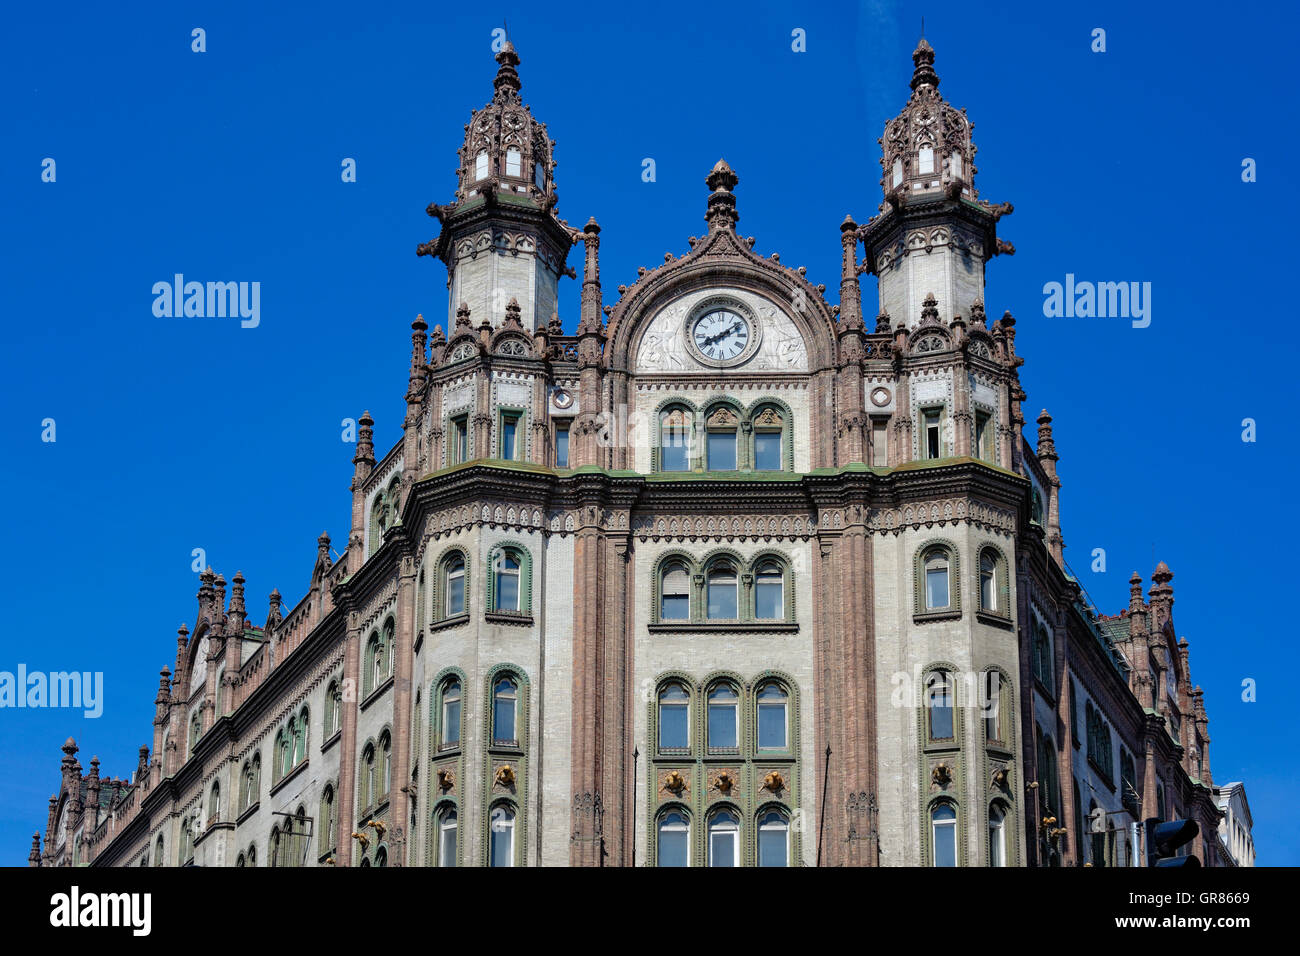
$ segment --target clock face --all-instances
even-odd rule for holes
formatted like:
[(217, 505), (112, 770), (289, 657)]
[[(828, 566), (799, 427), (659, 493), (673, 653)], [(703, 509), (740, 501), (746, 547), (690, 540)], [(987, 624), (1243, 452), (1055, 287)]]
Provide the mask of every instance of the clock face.
[(748, 321), (735, 312), (724, 308), (717, 308), (703, 314), (695, 321), (691, 333), (694, 345), (702, 355), (715, 361), (729, 361), (741, 355), (750, 341), (751, 331)]

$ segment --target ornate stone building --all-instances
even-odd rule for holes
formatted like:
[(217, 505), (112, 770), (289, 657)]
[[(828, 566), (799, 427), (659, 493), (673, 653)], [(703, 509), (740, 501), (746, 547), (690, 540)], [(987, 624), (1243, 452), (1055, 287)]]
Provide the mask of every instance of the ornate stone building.
[[(492, 99), (466, 125), (454, 201), (428, 208), (441, 233), (417, 250), (446, 264), (448, 331), (413, 322), (402, 441), (377, 456), (369, 412), (359, 419), (347, 547), (336, 563), (322, 534), (306, 595), (285, 615), (275, 590), (261, 627), (251, 622), (242, 575), (201, 574), (195, 623), (178, 631), (175, 667), (160, 674), (152, 739), (129, 782), (84, 775), (71, 739), (32, 865), (1027, 865), (1124, 864), (1133, 849), (1127, 824), (1144, 816), (1192, 815), (1209, 835), (1216, 827), (1205, 707), (1172, 624), (1172, 573), (1160, 564), (1147, 597), (1135, 575), (1130, 606), (1116, 618), (1097, 615), (1065, 563), (1058, 457), (1046, 411), (1028, 443), (1014, 317), (986, 318), (983, 271), (993, 256), (1015, 252), (996, 232), (1011, 207), (979, 198), (970, 120), (941, 97), (932, 48), (920, 41), (909, 99), (882, 137), (883, 203), (866, 223), (841, 222), (839, 302), (738, 231), (737, 175), (721, 160), (707, 176), (706, 232), (603, 302), (597, 221), (575, 228), (556, 215), (554, 142), (521, 99), (515, 49), (501, 49)], [(562, 334), (556, 294), (573, 245), (582, 245), (581, 312), (575, 335)], [(880, 306), (864, 321), (859, 278), (877, 277)], [(1217, 839), (1192, 848), (1214, 864)]]

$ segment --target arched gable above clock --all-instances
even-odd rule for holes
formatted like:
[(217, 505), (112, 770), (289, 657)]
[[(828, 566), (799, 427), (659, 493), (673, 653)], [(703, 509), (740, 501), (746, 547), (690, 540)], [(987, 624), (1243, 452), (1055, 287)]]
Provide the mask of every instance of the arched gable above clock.
[[(644, 272), (633, 286), (620, 289), (621, 297), (609, 316), (607, 367), (641, 373), (715, 370), (733, 368), (757, 372), (810, 373), (835, 366), (835, 318), (823, 297), (824, 287), (811, 285), (799, 270), (780, 265), (779, 256), (762, 257), (753, 252), (754, 238), (736, 235), (735, 174), (720, 160), (706, 181), (712, 191), (708, 205), (709, 233), (702, 238), (690, 237), (691, 251), (680, 258), (668, 256), (660, 267)], [(692, 333), (701, 321), (710, 326), (696, 335)]]

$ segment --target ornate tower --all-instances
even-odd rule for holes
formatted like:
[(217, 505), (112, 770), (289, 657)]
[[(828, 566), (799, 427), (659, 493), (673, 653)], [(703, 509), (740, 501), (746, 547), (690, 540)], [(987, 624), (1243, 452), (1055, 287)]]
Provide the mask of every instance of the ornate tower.
[(486, 321), (499, 328), (513, 299), (519, 303), (521, 323), (528, 332), (544, 329), (556, 309), (558, 280), (561, 274), (574, 275), (565, 265), (573, 233), (553, 212), (558, 200), (554, 187), (553, 141), (520, 98), (519, 57), (508, 40), (496, 56), (499, 65), (491, 102), (473, 114), (465, 129), (465, 142), (459, 152), (458, 183), (455, 200), (448, 205), (431, 204), (426, 211), (444, 227), (438, 237), (417, 247), (417, 255), (437, 255), (447, 265), (449, 292), (447, 330), (454, 329), (458, 306), (467, 305), (477, 324)]
[(932, 295), (937, 319), (948, 325), (956, 315), (970, 316), (973, 304), (983, 302), (985, 262), (996, 253), (1015, 251), (995, 238), (995, 222), (1012, 208), (1009, 203), (994, 207), (980, 200), (974, 184), (976, 148), (971, 140), (972, 123), (938, 94), (939, 78), (934, 69), (934, 51), (923, 38), (912, 55), (915, 66), (910, 96), (901, 113), (886, 124), (882, 145), (882, 187), (886, 200), (877, 216), (859, 231), (866, 251), (866, 269), (879, 277), (880, 312), (889, 314), (895, 326), (917, 327)]

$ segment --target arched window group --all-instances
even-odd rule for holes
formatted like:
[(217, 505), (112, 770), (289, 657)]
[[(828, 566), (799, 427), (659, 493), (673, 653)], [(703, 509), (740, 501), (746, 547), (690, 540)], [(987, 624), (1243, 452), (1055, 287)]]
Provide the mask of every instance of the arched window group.
[(360, 809), (359, 816), (367, 816), (388, 802), (392, 781), (392, 738), (390, 730), (384, 729), (375, 740), (368, 740), (363, 747), (360, 762), (360, 772), (358, 782)]
[(790, 813), (784, 806), (768, 805), (761, 807), (747, 824), (740, 808), (728, 802), (709, 809), (704, 821), (703, 846), (693, 853), (693, 816), (690, 810), (680, 804), (671, 804), (660, 811), (655, 822), (655, 864), (661, 867), (686, 867), (696, 865), (715, 867), (739, 867), (748, 863), (745, 830), (752, 825), (753, 864), (762, 867), (788, 867), (792, 858)]
[(241, 768), (240, 781), (239, 810), (241, 814), (260, 801), (260, 788), (261, 768), (260, 753), (256, 753), (250, 760), (246, 760)]
[(688, 555), (674, 553), (661, 558), (655, 572), (655, 624), (740, 623), (794, 625), (793, 585), (788, 560), (779, 554), (762, 553), (747, 561), (729, 551), (697, 561)]
[(772, 399), (760, 399), (747, 408), (730, 401), (716, 401), (706, 406), (701, 414), (691, 402), (675, 399), (661, 406), (657, 414), (656, 440), (652, 470), (658, 472), (710, 471), (714, 472), (787, 471), (792, 470), (792, 414), (785, 404)]
[(688, 755), (695, 752), (696, 742), (694, 712), (702, 709), (701, 743), (706, 753), (721, 755), (749, 753), (784, 753), (792, 750), (792, 705), (790, 692), (785, 682), (774, 678), (765, 678), (748, 687), (732, 677), (720, 677), (706, 682), (702, 695), (702, 707), (697, 707), (695, 690), (685, 679), (671, 678), (662, 681), (658, 689), (655, 717), (656, 731), (656, 752), (661, 755)]
[(367, 697), (383, 686), (394, 673), (395, 620), (389, 616), (380, 630), (372, 631), (366, 644), (362, 670), (362, 698)]
[(368, 553), (373, 554), (382, 546), (384, 535), (393, 525), (397, 518), (400, 493), (400, 478), (395, 475), (386, 488), (377, 492), (371, 503)]
[(303, 706), (299, 713), (291, 717), (276, 735), (274, 746), (275, 761), (273, 769), (273, 783), (277, 783), (295, 769), (306, 761), (309, 738), (309, 712), (307, 707)]
[(1085, 709), (1085, 722), (1087, 738), (1087, 757), (1103, 778), (1108, 781), (1113, 779), (1113, 740), (1109, 724), (1101, 712), (1088, 700)]

